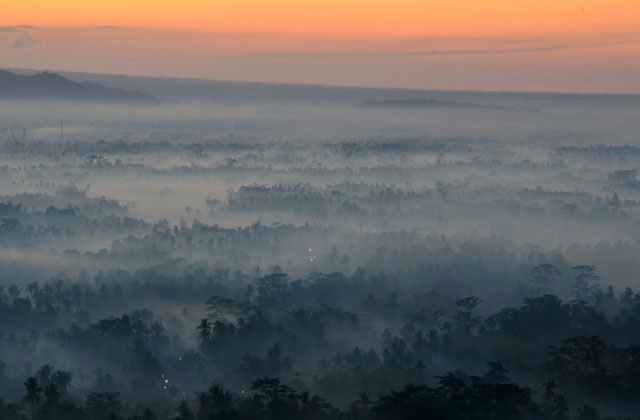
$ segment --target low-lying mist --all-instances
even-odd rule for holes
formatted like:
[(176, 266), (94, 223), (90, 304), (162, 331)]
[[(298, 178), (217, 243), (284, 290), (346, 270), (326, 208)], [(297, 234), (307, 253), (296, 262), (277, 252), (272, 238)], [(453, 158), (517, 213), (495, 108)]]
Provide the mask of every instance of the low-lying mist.
[[(253, 96), (239, 84), (237, 98), (225, 90), (207, 97), (163, 99), (146, 105), (43, 100), (0, 100), (0, 419), (35, 418), (186, 418), (188, 409), (199, 419), (243, 418), (409, 418), (401, 414), (412, 401), (436, 401), (443, 406), (466, 395), (487, 403), (514, 398), (487, 416), (442, 410), (444, 418), (549, 418), (562, 396), (568, 414), (589, 408), (614, 417), (637, 414), (637, 359), (628, 359), (638, 344), (640, 248), (640, 98), (629, 96), (403, 91), (272, 86)], [(311, 413), (309, 395), (319, 396)]]

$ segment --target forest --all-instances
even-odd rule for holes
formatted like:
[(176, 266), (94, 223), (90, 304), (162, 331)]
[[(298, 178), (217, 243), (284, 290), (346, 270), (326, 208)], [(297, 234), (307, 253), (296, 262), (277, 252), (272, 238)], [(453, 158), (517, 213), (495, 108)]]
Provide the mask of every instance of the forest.
[(298, 87), (211, 84), (212, 97), (163, 97), (150, 78), (144, 85), (157, 102), (123, 104), (27, 98), (0, 101), (0, 420), (213, 420), (278, 419), (615, 420), (640, 419), (640, 145), (639, 96), (494, 93)]

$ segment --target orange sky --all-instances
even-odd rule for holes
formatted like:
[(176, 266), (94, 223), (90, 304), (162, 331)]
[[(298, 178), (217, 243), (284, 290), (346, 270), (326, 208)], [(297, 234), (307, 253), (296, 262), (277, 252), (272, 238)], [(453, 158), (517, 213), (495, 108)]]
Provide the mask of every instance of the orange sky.
[(0, 0), (0, 68), (22, 68), (256, 81), (450, 89), (525, 90), (640, 93), (640, 0), (341, 0)]
[(392, 1), (370, 0), (325, 0), (321, 1), (295, 0), (34, 0), (2, 0), (0, 7), (0, 25), (84, 26), (103, 25), (121, 25), (186, 29), (202, 31), (271, 31), (348, 36), (400, 36), (449, 35), (468, 36), (556, 33), (637, 31), (640, 24), (640, 0), (396, 0)]

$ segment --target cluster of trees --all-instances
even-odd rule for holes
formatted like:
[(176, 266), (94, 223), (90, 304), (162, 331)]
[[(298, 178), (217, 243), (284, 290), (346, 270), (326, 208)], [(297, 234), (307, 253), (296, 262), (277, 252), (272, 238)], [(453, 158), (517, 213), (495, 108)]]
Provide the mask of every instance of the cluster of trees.
[[(546, 190), (539, 186), (512, 192), (505, 197), (505, 191), (494, 186), (480, 188), (458, 183), (440, 181), (432, 188), (417, 190), (412, 188), (372, 184), (331, 184), (320, 188), (307, 184), (247, 185), (227, 192), (227, 199), (224, 205), (218, 200), (209, 202), (210, 212), (214, 215), (223, 211), (238, 212), (276, 212), (303, 215), (313, 218), (350, 217), (374, 222), (379, 218), (391, 215), (407, 217), (423, 215), (427, 208), (434, 217), (433, 222), (443, 222), (437, 216), (453, 212), (462, 216), (472, 204), (476, 212), (504, 213), (508, 217), (518, 214), (529, 217), (553, 216), (587, 220), (600, 219), (627, 219), (629, 211), (635, 213), (639, 203), (635, 200), (621, 201), (616, 192), (604, 198), (581, 192), (573, 192)], [(483, 197), (481, 203), (475, 202), (479, 196)]]
[(494, 362), (489, 364), (483, 376), (468, 375), (461, 372), (449, 372), (436, 378), (435, 386), (409, 384), (402, 389), (372, 398), (367, 392), (363, 392), (345, 408), (339, 409), (328, 401), (305, 390), (299, 391), (275, 377), (263, 377), (252, 382), (250, 388), (234, 393), (215, 383), (205, 391), (196, 392), (188, 399), (182, 399), (173, 407), (164, 402), (151, 407), (127, 406), (123, 403), (118, 392), (90, 392), (82, 404), (74, 403), (67, 395), (66, 388), (70, 379), (68, 373), (59, 371), (51, 375), (49, 366), (42, 367), (36, 375), (26, 379), (21, 403), (4, 404), (0, 399), (0, 418), (8, 420), (30, 419), (57, 420), (145, 420), (162, 419), (185, 420), (305, 419), (314, 420), (405, 420), (429, 418), (447, 420), (541, 420), (545, 419), (564, 420), (615, 420), (615, 417), (601, 417), (594, 406), (587, 404), (578, 406), (572, 418), (567, 397), (557, 391), (557, 386), (552, 380), (542, 384), (539, 397), (531, 388), (521, 386), (511, 381), (503, 364)]
[[(35, 282), (24, 290), (14, 286), (0, 293), (0, 315), (4, 321), (0, 337), (0, 360), (7, 359), (0, 371), (3, 418), (99, 419), (118, 418), (201, 419), (216, 418), (403, 419), (407, 418), (500, 419), (597, 418), (598, 411), (623, 418), (640, 409), (636, 393), (640, 386), (640, 349), (634, 343), (639, 342), (640, 294), (627, 289), (617, 294), (601, 287), (593, 266), (573, 266), (576, 299), (566, 301), (543, 290), (560, 277), (559, 269), (548, 263), (532, 268), (529, 283), (539, 295), (525, 299), (521, 305), (495, 310), (484, 307), (483, 299), (473, 296), (457, 297), (434, 290), (427, 293), (393, 292), (394, 282), (361, 272), (351, 277), (336, 274), (291, 281), (286, 274), (277, 271), (257, 278), (237, 278), (221, 273), (193, 273), (190, 281), (185, 278), (134, 286), (133, 278), (123, 278), (125, 287), (110, 282), (104, 274), (94, 280), (100, 287), (58, 280), (41, 286)], [(90, 313), (108, 313), (137, 305), (142, 301), (184, 304), (180, 320), (169, 312), (134, 309), (126, 314), (89, 321)], [(216, 292), (203, 306), (193, 303), (210, 291)], [(36, 360), (45, 364), (34, 374), (31, 366)], [(392, 291), (384, 295), (375, 294), (387, 287)], [(213, 381), (217, 383), (207, 392), (201, 392)], [(58, 371), (50, 366), (69, 366)]]

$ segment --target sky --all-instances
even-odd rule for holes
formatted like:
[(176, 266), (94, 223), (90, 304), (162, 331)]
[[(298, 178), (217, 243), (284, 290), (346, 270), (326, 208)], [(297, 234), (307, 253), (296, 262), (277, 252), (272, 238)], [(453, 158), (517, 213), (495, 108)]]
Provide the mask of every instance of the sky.
[(438, 89), (513, 90), (640, 93), (640, 0), (399, 0), (395, 1), (214, 0), (1, 0), (0, 5), (0, 67), (203, 78), (208, 79)]

